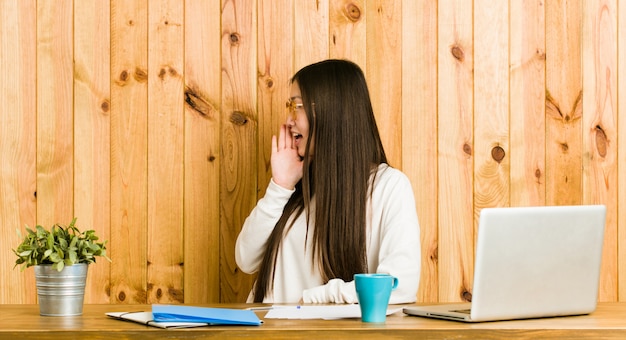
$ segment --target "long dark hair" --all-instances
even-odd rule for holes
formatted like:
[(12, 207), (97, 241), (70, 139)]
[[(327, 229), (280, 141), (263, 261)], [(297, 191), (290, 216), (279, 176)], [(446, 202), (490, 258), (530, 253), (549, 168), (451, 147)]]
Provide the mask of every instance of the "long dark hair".
[[(295, 191), (286, 204), (281, 217), (270, 235), (254, 289), (254, 302), (261, 302), (273, 286), (274, 270), (280, 243), (297, 217), (305, 211), (308, 228), (313, 224), (312, 261), (319, 266), (324, 282), (334, 278), (351, 281), (355, 273), (367, 272), (366, 241), (366, 204), (372, 187), (369, 183), (379, 164), (387, 161), (376, 123), (364, 74), (355, 63), (345, 60), (326, 60), (305, 67), (298, 71), (292, 79), (299, 87), (309, 124), (310, 135), (307, 142), (304, 160), (303, 178), (297, 183)], [(314, 216), (310, 216), (311, 199), (315, 200)], [(314, 139), (314, 152), (309, 146)]]

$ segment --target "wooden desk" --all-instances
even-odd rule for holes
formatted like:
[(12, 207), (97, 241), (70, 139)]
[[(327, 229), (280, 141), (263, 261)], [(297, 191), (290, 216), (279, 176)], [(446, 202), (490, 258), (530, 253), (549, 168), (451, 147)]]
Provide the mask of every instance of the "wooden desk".
[[(336, 339), (344, 338), (359, 339), (401, 338), (438, 339), (446, 338), (463, 339), (556, 338), (579, 339), (626, 339), (626, 303), (601, 303), (593, 314), (582, 316), (469, 324), (407, 316), (400, 312), (388, 317), (385, 324), (364, 324), (359, 319), (325, 320), (289, 320), (265, 319), (262, 326), (214, 326), (188, 329), (168, 330), (115, 320), (104, 315), (105, 312), (150, 310), (150, 305), (85, 305), (83, 315), (74, 317), (44, 317), (39, 315), (38, 305), (0, 305), (0, 339), (40, 339), (44, 338), (65, 339), (157, 339), (162, 338), (175, 339), (179, 338), (192, 339), (225, 338), (268, 339), (287, 338)], [(241, 304), (237, 305), (211, 305), (212, 307), (243, 308), (249, 306)], [(256, 312), (262, 319), (266, 312)]]

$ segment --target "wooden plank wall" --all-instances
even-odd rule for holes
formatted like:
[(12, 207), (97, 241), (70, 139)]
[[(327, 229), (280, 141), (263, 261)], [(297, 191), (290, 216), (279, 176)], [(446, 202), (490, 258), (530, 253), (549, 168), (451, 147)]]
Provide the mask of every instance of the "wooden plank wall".
[(621, 211), (626, 211), (626, 171), (618, 164), (626, 164), (626, 140), (617, 138), (620, 130), (626, 131), (625, 107), (618, 102), (626, 93), (626, 67), (617, 61), (626, 59), (626, 8), (616, 0), (401, 0), (0, 0), (0, 250), (0, 303), (35, 303), (34, 273), (13, 268), (12, 250), (19, 242), (15, 229), (38, 224), (69, 223), (75, 215), (81, 228), (94, 228), (108, 241), (112, 264), (102, 260), (90, 268), (86, 301), (94, 304), (244, 302), (255, 277), (241, 273), (234, 262), (233, 245), (244, 219), (264, 192), (270, 176), (270, 139), (284, 119), (289, 77), (302, 66), (327, 58), (347, 58), (359, 64), (366, 73), (380, 130), (392, 165), (403, 170), (412, 181), (420, 221), (423, 253), (419, 301), (460, 301), (470, 299), (477, 220), (483, 207), (606, 203), (608, 211), (600, 297), (602, 301), (626, 301), (626, 266), (622, 260), (626, 242)]

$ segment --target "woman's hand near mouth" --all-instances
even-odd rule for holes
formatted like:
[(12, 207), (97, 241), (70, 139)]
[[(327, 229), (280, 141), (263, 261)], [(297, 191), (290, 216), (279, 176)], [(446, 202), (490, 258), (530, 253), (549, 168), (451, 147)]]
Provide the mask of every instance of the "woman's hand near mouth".
[(283, 124), (280, 128), (278, 138), (274, 135), (272, 139), (271, 166), (272, 170), (272, 177), (275, 183), (289, 190), (293, 190), (298, 181), (302, 178), (303, 172), (303, 162), (301, 158), (298, 154), (298, 150), (294, 145), (294, 139), (289, 130), (287, 125)]

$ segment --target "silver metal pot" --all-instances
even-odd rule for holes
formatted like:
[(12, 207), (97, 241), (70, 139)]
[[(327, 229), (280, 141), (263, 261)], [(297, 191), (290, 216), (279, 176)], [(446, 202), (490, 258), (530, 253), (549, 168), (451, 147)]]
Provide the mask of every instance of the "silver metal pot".
[(52, 268), (52, 265), (38, 265), (34, 266), (36, 283), (41, 315), (48, 316), (68, 316), (81, 315), (83, 311), (83, 305), (86, 281), (88, 268), (88, 264), (76, 264), (74, 265), (66, 266), (60, 272)]

